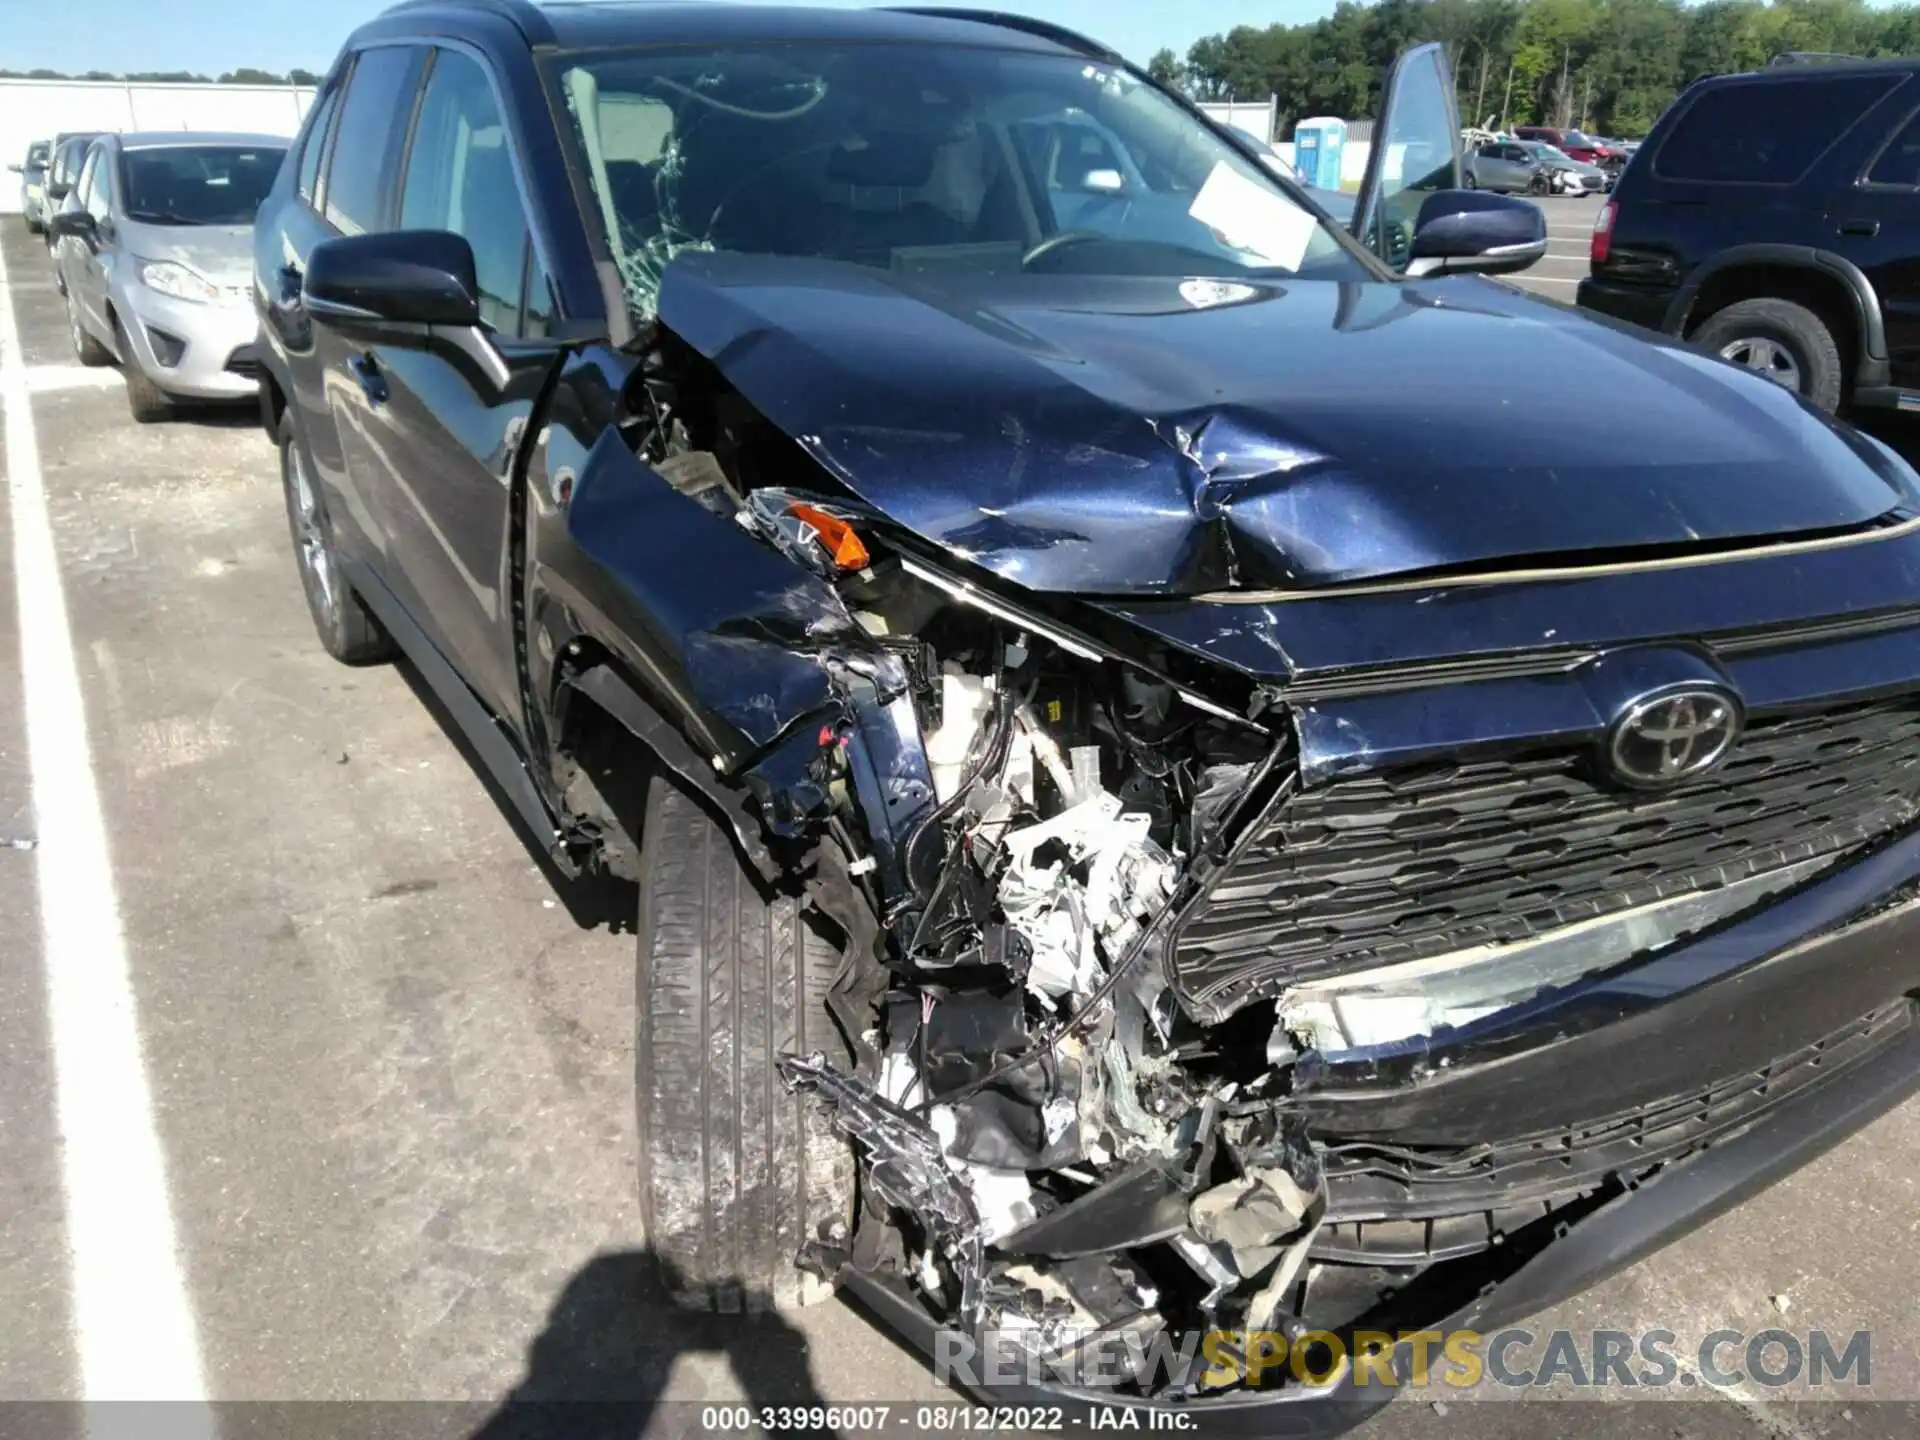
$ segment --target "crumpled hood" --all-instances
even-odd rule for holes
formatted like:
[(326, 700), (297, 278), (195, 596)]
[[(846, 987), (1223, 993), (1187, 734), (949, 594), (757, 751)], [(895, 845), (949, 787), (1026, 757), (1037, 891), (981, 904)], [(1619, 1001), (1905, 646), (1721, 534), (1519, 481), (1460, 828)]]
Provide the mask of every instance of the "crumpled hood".
[(1689, 351), (1479, 279), (1405, 285), (1302, 281), (1257, 285), (1156, 279), (901, 274), (823, 261), (697, 253), (668, 267), (658, 302), (661, 322), (713, 362), (750, 401), (867, 502), (901, 525), (1008, 580), (1038, 591), (1175, 596), (1232, 587), (1297, 588), (1540, 556), (1615, 558), (1622, 552), (1845, 529), (1916, 503), (1912, 472), (1879, 447), (1823, 420), (1775, 385)]

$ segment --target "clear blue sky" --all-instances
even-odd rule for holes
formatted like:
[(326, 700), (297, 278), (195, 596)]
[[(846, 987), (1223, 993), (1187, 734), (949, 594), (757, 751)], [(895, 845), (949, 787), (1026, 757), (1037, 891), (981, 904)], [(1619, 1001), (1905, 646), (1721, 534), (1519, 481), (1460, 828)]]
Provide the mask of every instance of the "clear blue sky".
[[(216, 75), (245, 65), (281, 72), (294, 68), (324, 71), (350, 29), (386, 8), (390, 0), (61, 0), (0, 0), (0, 68), (22, 70), (45, 67), (68, 72), (186, 70)], [(1012, 9), (1061, 23), (1100, 38), (1141, 64), (1162, 45), (1183, 54), (1194, 39), (1242, 24), (1301, 23), (1331, 12), (1334, 0), (1214, 0), (1186, 5), (1174, 0), (1003, 0), (977, 7)], [(850, 0), (816, 0), (840, 5)]]

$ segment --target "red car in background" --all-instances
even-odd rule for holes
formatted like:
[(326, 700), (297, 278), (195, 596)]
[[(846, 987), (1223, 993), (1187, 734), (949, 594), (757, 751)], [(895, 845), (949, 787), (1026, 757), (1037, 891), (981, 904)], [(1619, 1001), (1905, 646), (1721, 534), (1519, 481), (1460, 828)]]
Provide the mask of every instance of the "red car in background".
[(1573, 159), (1596, 165), (1611, 171), (1624, 165), (1628, 157), (1624, 151), (1589, 137), (1578, 130), (1541, 126), (1521, 126), (1512, 132), (1519, 139), (1542, 141), (1554, 145)]

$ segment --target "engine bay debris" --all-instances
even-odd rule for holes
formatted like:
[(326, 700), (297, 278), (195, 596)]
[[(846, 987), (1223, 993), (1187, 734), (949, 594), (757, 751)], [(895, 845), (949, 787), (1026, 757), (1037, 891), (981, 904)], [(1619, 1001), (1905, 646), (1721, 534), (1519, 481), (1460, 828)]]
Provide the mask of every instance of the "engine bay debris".
[[(1138, 1358), (1179, 1330), (1284, 1318), (1324, 1207), (1319, 1160), (1282, 1114), (1287, 1093), (1272, 1007), (1206, 1030), (1184, 1016), (1164, 969), (1165, 927), (1257, 803), (1256, 781), (1286, 740), (1255, 724), (1182, 702), (1174, 684), (1154, 673), (1075, 653), (1015, 617), (971, 606), (859, 538), (870, 564), (832, 578), (859, 632), (896, 663), (902, 690), (887, 700), (931, 793), (916, 820), (880, 837), (843, 782), (813, 783), (876, 848), (898, 854), (899, 888), (874, 896), (883, 926), (879, 973), (860, 997), (878, 1058), (870, 1074), (850, 1075), (792, 1057), (785, 1076), (823, 1101), (864, 1159), (863, 1223), (889, 1232), (871, 1252), (942, 1315), (1007, 1336), (1033, 1363), (1085, 1372), (1090, 1355), (1120, 1356), (1097, 1382), (1143, 1390), (1193, 1383), (1187, 1368), (1145, 1368)], [(794, 527), (790, 496), (762, 493), (741, 522), (827, 578), (835, 546)]]

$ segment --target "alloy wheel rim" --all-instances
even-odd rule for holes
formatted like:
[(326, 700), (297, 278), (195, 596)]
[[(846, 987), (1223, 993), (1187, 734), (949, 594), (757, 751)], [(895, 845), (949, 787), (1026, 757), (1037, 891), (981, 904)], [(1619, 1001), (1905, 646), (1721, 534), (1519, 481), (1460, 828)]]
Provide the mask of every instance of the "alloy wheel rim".
[(1763, 375), (1786, 388), (1798, 392), (1801, 387), (1801, 372), (1797, 361), (1784, 345), (1768, 337), (1750, 336), (1735, 339), (1722, 347), (1719, 353), (1722, 358)]
[(286, 468), (293, 494), (300, 563), (327, 614), (332, 615), (335, 589), (334, 563), (323, 532), (317, 495), (307, 475), (296, 444), (290, 441), (286, 447)]

